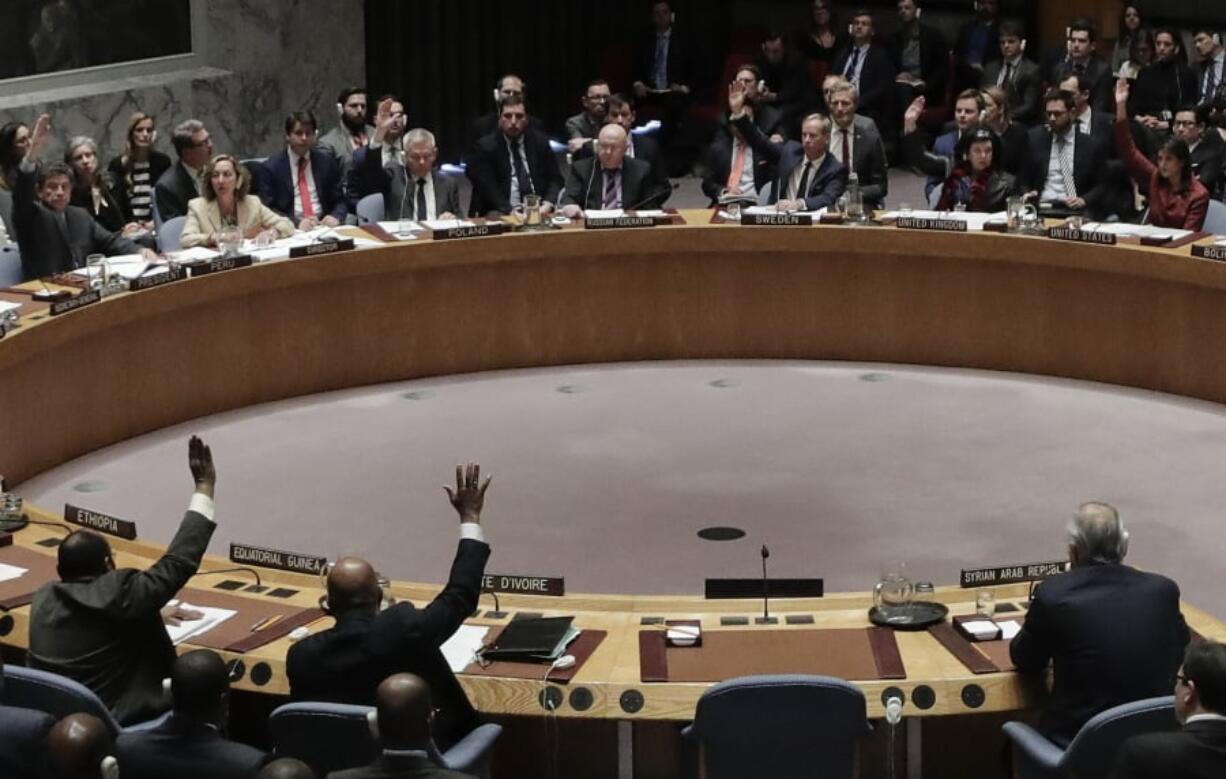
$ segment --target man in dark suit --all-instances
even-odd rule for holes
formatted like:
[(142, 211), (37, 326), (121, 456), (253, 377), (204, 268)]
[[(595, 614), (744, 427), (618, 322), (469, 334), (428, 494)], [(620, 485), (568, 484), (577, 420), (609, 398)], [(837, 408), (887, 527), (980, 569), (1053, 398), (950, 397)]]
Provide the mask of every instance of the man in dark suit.
[(1044, 98), (1047, 125), (1034, 128), (1029, 132), (1027, 162), (1021, 178), (1029, 196), (1038, 196), (1042, 209), (1054, 214), (1080, 214), (1097, 215), (1108, 193), (1100, 177), (1106, 165), (1106, 151), (1089, 136), (1079, 131), (1073, 120), (1074, 98), (1071, 93), (1061, 90), (1050, 90)]
[(566, 119), (565, 126), (569, 149), (573, 153), (577, 152), (585, 145), (593, 140), (605, 123), (608, 111), (608, 103), (611, 93), (608, 82), (602, 79), (595, 79), (588, 84), (581, 102), (583, 111)]
[(1041, 673), (1052, 663), (1054, 680), (1050, 700), (1040, 719), (1040, 731), (1057, 743), (1068, 744), (1086, 721), (1103, 710), (1130, 701), (1168, 694), (1190, 634), (1180, 610), (1179, 586), (1166, 577), (1140, 571), (1122, 564), (1129, 538), (1115, 509), (1101, 502), (1081, 505), (1068, 529), (1070, 569), (1037, 585), (1024, 624), (1009, 646), (1012, 659), (1019, 673)]
[(1198, 87), (1196, 104), (1221, 107), (1226, 101), (1226, 48), (1223, 47), (1220, 32), (1203, 25), (1194, 29), (1194, 43), (1196, 54), (1196, 61), (1195, 75)]
[(851, 39), (848, 46), (835, 60), (832, 72), (841, 75), (858, 88), (860, 113), (873, 119), (881, 130), (888, 135), (893, 124), (893, 88), (896, 76), (895, 68), (886, 49), (873, 43), (874, 29), (874, 19), (869, 11), (862, 9), (854, 13), (851, 24)]
[(92, 715), (83, 713), (74, 713), (68, 715), (53, 725), (47, 736), (46, 743), (49, 767), (48, 776), (54, 779), (119, 779), (120, 774), (118, 762), (115, 756), (110, 732), (100, 719)]
[(802, 121), (802, 140), (774, 144), (753, 124), (737, 102), (734, 95), (730, 95), (733, 111), (732, 125), (748, 139), (755, 153), (767, 159), (778, 171), (768, 203), (776, 206), (779, 211), (810, 211), (833, 206), (846, 189), (848, 170), (828, 152), (831, 124), (827, 117), (814, 113)]
[(694, 70), (688, 43), (676, 28), (674, 8), (668, 0), (661, 0), (651, 5), (651, 30), (639, 45), (633, 85), (633, 90), (640, 107), (655, 111), (663, 123), (660, 141), (665, 153), (670, 175), (680, 176), (689, 170), (693, 150), (692, 131), (687, 122), (687, 113), (692, 101), (692, 81)]
[(460, 205), (459, 185), (455, 178), (442, 175), (435, 169), (438, 155), (436, 140), (433, 134), (422, 128), (414, 128), (404, 135), (404, 162), (392, 161), (384, 167), (379, 166), (382, 156), (379, 149), (374, 147), (364, 160), (363, 179), (375, 180), (381, 177), (385, 220), (427, 220), (456, 218), (464, 213)]
[(158, 216), (163, 222), (178, 216), (186, 216), (188, 201), (201, 195), (203, 168), (212, 156), (213, 148), (210, 134), (202, 122), (190, 118), (176, 126), (172, 138), (172, 144), (178, 157), (177, 163), (173, 165), (159, 178), (154, 187), (154, 202)]
[(479, 140), (470, 158), (466, 173), (473, 186), (473, 204), (470, 210), (477, 215), (499, 216), (508, 214), (521, 205), (524, 195), (535, 194), (542, 198), (542, 211), (551, 211), (562, 188), (562, 175), (547, 138), (541, 133), (527, 125), (527, 116), (522, 98), (513, 96), (503, 100), (498, 130)]
[(339, 559), (327, 579), (327, 607), (336, 620), (336, 626), (301, 640), (290, 648), (286, 658), (286, 671), (293, 699), (374, 705), (378, 684), (392, 673), (409, 672), (420, 675), (429, 685), (438, 711), (433, 738), (444, 751), (477, 725), (477, 715), (439, 648), (476, 608), (485, 564), (490, 554), (479, 521), (489, 480), (480, 481), (478, 465), (470, 464), (465, 468), (457, 467), (456, 486), (447, 490), (452, 504), (460, 516), (461, 539), (447, 584), (431, 603), (419, 610), (406, 600), (379, 611), (382, 593), (374, 570), (367, 561), (349, 557)]
[(222, 776), (232, 779), (254, 779), (267, 757), (261, 750), (224, 738), (228, 717), (229, 689), (229, 670), (225, 662), (212, 650), (202, 649), (189, 652), (175, 659), (170, 673), (172, 708), (170, 716), (154, 729), (121, 734), (115, 744), (124, 779), (161, 779), (172, 776), (181, 779), (207, 779)]
[(597, 157), (575, 161), (570, 169), (561, 201), (563, 215), (572, 218), (581, 216), (586, 209), (635, 209), (643, 207), (644, 202), (654, 199), (656, 194), (650, 187), (658, 185), (652, 178), (650, 166), (646, 163), (626, 156), (628, 144), (626, 131), (619, 124), (609, 123), (600, 130), (597, 140)]
[[(465, 140), (464, 150), (466, 155), (470, 153), (480, 139), (497, 130), (500, 116), (499, 108), (502, 100), (514, 96), (526, 99), (526, 84), (521, 77), (515, 74), (506, 74), (497, 81), (493, 90), (494, 109), (474, 120), (470, 127), (468, 136)], [(526, 122), (526, 126), (542, 129), (545, 125), (538, 119), (528, 114)]]
[[(161, 680), (167, 676), (176, 654), (163, 621), (162, 609), (196, 572), (213, 531), (213, 496), (216, 477), (210, 449), (194, 436), (189, 441), (189, 464), (196, 487), (188, 511), (164, 555), (148, 570), (116, 569), (108, 543), (99, 535), (85, 530), (71, 533), (59, 547), (57, 569), (61, 581), (45, 584), (35, 592), (30, 612), (29, 665), (72, 678), (92, 689), (123, 725), (149, 720), (166, 709)], [(173, 619), (200, 617), (195, 613), (181, 611), (168, 616)]]
[(86, 265), (86, 258), (91, 254), (99, 253), (108, 255), (143, 254), (149, 259), (155, 259), (154, 253), (141, 247), (118, 232), (112, 233), (101, 226), (86, 209), (70, 205), (73, 175), (71, 169), (63, 163), (54, 163), (39, 169), (36, 164), (43, 149), (51, 134), (51, 119), (44, 113), (36, 122), (27, 154), (18, 167), (16, 187), (13, 193), (13, 220), (21, 255), (24, 279), (29, 280), (66, 272)]
[(781, 133), (785, 138), (798, 138), (800, 118), (818, 102), (816, 87), (811, 78), (805, 58), (787, 45), (786, 35), (778, 31), (771, 31), (767, 36), (753, 62), (763, 83), (758, 90), (757, 103), (761, 108), (772, 108), (779, 112)]
[[(355, 150), (349, 174), (349, 179), (345, 186), (350, 207), (367, 195), (382, 191), (385, 181), (381, 171), (390, 165), (403, 163), (402, 137), (406, 127), (406, 116), (403, 103), (392, 95), (381, 97), (377, 104), (374, 130), (364, 148)], [(375, 158), (370, 165), (366, 164), (368, 156)]]
[(833, 126), (830, 147), (831, 154), (851, 172), (857, 175), (864, 207), (869, 210), (883, 207), (888, 190), (888, 170), (883, 142), (871, 120), (857, 115), (857, 93), (854, 86), (849, 86), (845, 89), (836, 89), (829, 100)]
[(1067, 30), (1067, 39), (1063, 50), (1058, 49), (1051, 51), (1044, 71), (1046, 83), (1057, 84), (1067, 75), (1073, 73), (1083, 76), (1090, 87), (1090, 101), (1095, 110), (1112, 112), (1114, 107), (1113, 88), (1113, 79), (1110, 66), (1096, 55), (1097, 30), (1093, 21), (1086, 18), (1079, 18), (1072, 21)]
[(996, 57), (999, 50), (999, 33), (998, 0), (975, 0), (974, 5), (975, 17), (963, 24), (959, 31), (954, 52), (958, 63), (958, 90), (978, 87), (981, 82), (983, 72), (987, 64)]
[(259, 197), (272, 210), (290, 219), (301, 230), (312, 230), (319, 226), (333, 227), (343, 223), (348, 213), (348, 207), (343, 195), (341, 167), (333, 156), (315, 146), (316, 135), (315, 116), (309, 111), (289, 113), (285, 121), (287, 149), (285, 153), (272, 155), (264, 164), (266, 174), (261, 177)]
[[(0, 705), (0, 749), (0, 776), (16, 779), (40, 779), (44, 776), (45, 740), (48, 732), (55, 722), (53, 716), (41, 711), (10, 706)], [(3, 667), (0, 665), (0, 700), (3, 692)]]
[(1174, 115), (1173, 133), (1174, 137), (1184, 141), (1188, 145), (1194, 172), (1213, 197), (1217, 198), (1220, 194), (1223, 182), (1223, 166), (1226, 159), (1226, 146), (1217, 130), (1209, 125), (1209, 116), (1213, 108), (1207, 104), (1194, 107), (1186, 106), (1178, 110)]
[(1095, 110), (1092, 105), (1090, 85), (1085, 76), (1075, 73), (1069, 73), (1058, 85), (1058, 89), (1066, 91), (1074, 96), (1073, 120), (1079, 132), (1089, 135), (1103, 148), (1109, 158), (1117, 158), (1114, 136), (1114, 115)]
[(1039, 66), (1024, 56), (1024, 34), (1019, 23), (1007, 21), (1000, 25), (1000, 50), (1001, 58), (984, 66), (980, 87), (1000, 86), (1008, 94), (1010, 114), (1013, 120), (1031, 127), (1040, 121), (1040, 100), (1042, 89), (1042, 81)]
[(383, 749), (382, 753), (372, 765), (338, 771), (330, 774), (330, 779), (471, 779), (468, 775), (442, 768), (434, 764), (429, 757), (431, 746), (431, 723), (434, 718), (430, 687), (422, 678), (410, 673), (399, 673), (388, 677), (379, 684), (376, 693), (376, 715), (377, 737)]
[(1176, 718), (1184, 726), (1179, 731), (1137, 735), (1125, 741), (1118, 753), (1111, 779), (1218, 779), (1226, 774), (1226, 645), (1215, 641), (1203, 640), (1190, 643), (1184, 656), (1183, 664), (1176, 676), (1174, 688)]
[(894, 116), (901, 116), (909, 104), (917, 97), (923, 95), (929, 100), (939, 104), (943, 101), (949, 76), (950, 49), (944, 37), (938, 30), (920, 22), (921, 8), (918, 0), (898, 0), (897, 9), (901, 27), (887, 39), (886, 47), (897, 73), (894, 89)]
[[(701, 184), (703, 192), (710, 198), (712, 206), (726, 198), (731, 197), (755, 204), (774, 179), (776, 168), (770, 157), (756, 150), (751, 140), (738, 125), (737, 121), (730, 121), (723, 132), (718, 132), (707, 153), (707, 173)], [(743, 117), (745, 124), (754, 127), (758, 136), (767, 143), (771, 143), (752, 120), (752, 108), (746, 99), (744, 86), (734, 81), (730, 88), (729, 103), (734, 117)]]
[[(660, 156), (659, 144), (651, 134), (643, 133), (635, 134), (636, 112), (632, 96), (617, 93), (609, 98), (608, 110), (606, 121), (620, 126), (627, 132), (627, 157), (645, 162), (650, 166), (652, 185), (649, 191), (662, 193), (658, 198), (654, 198), (642, 207), (647, 208), (660, 208), (671, 194), (672, 188)], [(594, 139), (583, 147), (572, 157), (576, 161), (591, 158), (596, 154), (596, 144)]]

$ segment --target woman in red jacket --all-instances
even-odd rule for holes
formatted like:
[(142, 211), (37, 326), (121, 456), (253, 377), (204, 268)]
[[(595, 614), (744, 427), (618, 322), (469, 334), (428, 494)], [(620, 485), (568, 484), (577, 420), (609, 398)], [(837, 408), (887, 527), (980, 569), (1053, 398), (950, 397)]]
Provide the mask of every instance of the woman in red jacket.
[(1193, 174), (1189, 149), (1184, 141), (1177, 139), (1168, 140), (1159, 149), (1156, 165), (1143, 155), (1134, 145), (1129, 124), (1127, 105), (1130, 88), (1127, 79), (1119, 79), (1115, 86), (1116, 116), (1114, 131), (1119, 155), (1142, 194), (1147, 196), (1149, 204), (1149, 222), (1155, 226), (1199, 231), (1203, 227), (1210, 197), (1209, 192)]

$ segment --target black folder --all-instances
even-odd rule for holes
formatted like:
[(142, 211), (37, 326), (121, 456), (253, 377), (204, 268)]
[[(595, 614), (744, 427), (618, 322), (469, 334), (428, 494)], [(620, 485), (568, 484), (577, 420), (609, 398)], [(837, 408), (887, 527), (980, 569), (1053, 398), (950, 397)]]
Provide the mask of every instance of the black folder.
[(517, 619), (512, 620), (497, 638), (494, 644), (487, 647), (481, 652), (481, 657), (486, 660), (551, 660), (570, 627), (574, 616), (562, 617), (540, 617)]

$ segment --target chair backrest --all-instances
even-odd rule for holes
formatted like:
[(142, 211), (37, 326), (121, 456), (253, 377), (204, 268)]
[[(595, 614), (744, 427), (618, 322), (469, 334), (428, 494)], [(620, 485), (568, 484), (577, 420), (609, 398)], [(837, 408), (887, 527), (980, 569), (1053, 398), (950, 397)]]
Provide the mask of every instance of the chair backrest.
[(274, 752), (278, 757), (294, 757), (310, 765), (320, 777), (345, 768), (368, 765), (376, 758), (380, 751), (367, 723), (367, 712), (372, 711), (372, 707), (343, 704), (312, 702), (289, 703), (274, 710), (270, 717), (269, 724)]
[(359, 224), (365, 224), (384, 220), (385, 208), (383, 193), (376, 192), (365, 196), (358, 201), (356, 208)]
[(77, 713), (91, 714), (101, 720), (115, 738), (120, 732), (120, 727), (109, 710), (91, 690), (74, 680), (50, 672), (13, 665), (4, 665), (3, 704), (43, 711), (59, 720), (70, 714)]
[(1129, 737), (1143, 733), (1175, 730), (1179, 726), (1174, 714), (1174, 696), (1162, 696), (1123, 704), (1104, 711), (1089, 720), (1080, 730), (1066, 751), (1061, 766), (1065, 773), (1084, 779), (1107, 776), (1120, 746)]
[(1216, 200), (1209, 200), (1208, 209), (1204, 223), (1203, 230), (1217, 235), (1226, 235), (1226, 203)]
[(186, 221), (186, 216), (178, 216), (164, 222), (157, 231), (157, 239), (159, 250), (166, 253), (182, 249), (180, 240)]
[(20, 283), (23, 279), (23, 273), (20, 253), (17, 244), (6, 244), (0, 247), (0, 286), (5, 287)]
[(698, 702), (694, 723), (687, 734), (700, 740), (703, 746), (708, 779), (753, 776), (762, 779), (805, 776), (852, 777), (858, 739), (871, 731), (863, 693), (851, 683), (831, 677), (800, 675), (763, 675), (742, 677), (721, 682), (705, 692)]

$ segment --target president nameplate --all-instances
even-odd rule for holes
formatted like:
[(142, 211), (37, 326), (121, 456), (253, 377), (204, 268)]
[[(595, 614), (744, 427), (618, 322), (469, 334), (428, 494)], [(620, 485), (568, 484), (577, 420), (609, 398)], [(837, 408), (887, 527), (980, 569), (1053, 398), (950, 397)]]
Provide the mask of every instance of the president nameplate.
[(355, 248), (355, 240), (350, 238), (316, 242), (306, 245), (292, 247), (288, 253), (291, 259), (323, 255), (352, 250)]
[(618, 217), (607, 217), (584, 219), (584, 229), (602, 229), (641, 228), (654, 227), (661, 223), (651, 216), (622, 216)]
[(50, 309), (50, 316), (57, 316), (101, 301), (101, 290), (94, 290), (92, 291), (84, 292), (68, 299), (53, 303)]
[(564, 577), (551, 577), (520, 575), (496, 574), (484, 574), (482, 582), (482, 592), (492, 592), (537, 595), (561, 597), (565, 594)]
[(270, 549), (231, 543), (229, 559), (233, 562), (245, 565), (269, 568), (291, 572), (318, 575), (327, 569), (327, 558), (301, 554), (292, 551)]
[(967, 222), (960, 219), (939, 219), (908, 217), (899, 217), (896, 221), (896, 227), (904, 229), (955, 232), (967, 232)]
[(970, 569), (962, 569), (960, 579), (960, 587), (965, 588), (1011, 584), (1041, 580), (1066, 571), (1067, 561), (1059, 561), (1045, 561), (1002, 566)]
[(128, 540), (134, 540), (137, 536), (136, 526), (134, 522), (117, 518), (104, 514), (77, 507), (66, 503), (64, 511), (64, 517), (65, 521), (81, 527)]
[(796, 214), (782, 213), (774, 214), (742, 213), (741, 218), (741, 225), (746, 226), (810, 226), (814, 223), (812, 216), (808, 214)]
[(1053, 227), (1048, 230), (1048, 238), (1059, 240), (1102, 245), (1116, 245), (1118, 237), (1114, 234), (1092, 231), (1087, 231), (1061, 227)]
[(1208, 245), (1191, 246), (1191, 256), (1201, 259), (1216, 261), (1226, 261), (1226, 246)]
[(134, 292), (148, 289), (179, 281), (185, 279), (186, 275), (181, 267), (172, 267), (167, 270), (167, 272), (149, 276), (142, 276), (134, 279), (129, 282), (129, 290)]
[(191, 278), (242, 268), (250, 267), (253, 262), (252, 256), (247, 254), (227, 257), (222, 257), (202, 263), (186, 265)]
[(500, 235), (508, 231), (508, 225), (499, 222), (485, 224), (456, 227), (432, 231), (432, 240), (451, 240), (495, 236)]

